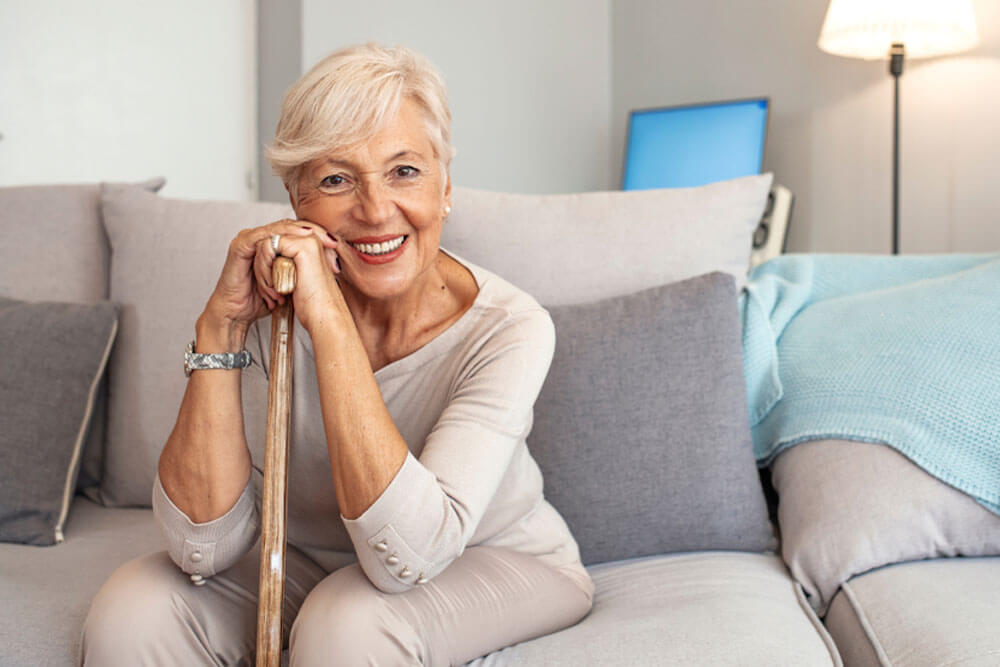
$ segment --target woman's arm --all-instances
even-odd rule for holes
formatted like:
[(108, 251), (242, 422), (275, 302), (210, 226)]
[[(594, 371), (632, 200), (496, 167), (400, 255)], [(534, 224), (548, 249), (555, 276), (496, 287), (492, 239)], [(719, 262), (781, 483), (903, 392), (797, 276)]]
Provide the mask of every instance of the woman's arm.
[(334, 484), (341, 515), (352, 520), (362, 515), (382, 494), (397, 474), (408, 454), (408, 447), (388, 412), (377, 384), (364, 347), (345, 306), (342, 312), (313, 331), (312, 338), (323, 418)]
[[(484, 343), (469, 362), (450, 400), (424, 444), (419, 461), (404, 448), (383, 447), (399, 438), (388, 412), (378, 395), (375, 405), (380, 409), (350, 413), (354, 391), (349, 382), (339, 381), (334, 351), (316, 354), (323, 410), (331, 453), (347, 482), (344, 491), (365, 480), (363, 467), (372, 451), (398, 458), (385, 459), (377, 482), (356, 496), (365, 500), (342, 515), (364, 572), (376, 587), (386, 592), (402, 592), (439, 574), (466, 548), (506, 474), (514, 451), (522, 445), (531, 425), (533, 406), (548, 370), (554, 347), (554, 330), (547, 314), (539, 309), (506, 326)], [(346, 470), (356, 479), (347, 481)]]
[[(208, 522), (225, 514), (241, 495), (250, 477), (251, 459), (245, 436), (241, 399), (242, 370), (198, 370), (189, 378), (176, 423), (159, 459), (158, 474), (164, 491), (175, 507), (196, 523)], [(286, 220), (241, 232), (232, 242), (219, 281), (196, 325), (196, 353), (238, 352), (244, 348), (249, 327), (258, 319), (266, 315), (278, 298), (267, 282), (259, 286), (264, 259), (273, 260), (274, 253), (268, 241), (273, 233), (297, 239), (314, 237), (321, 247), (335, 247), (335, 243), (324, 232), (321, 240), (316, 227), (297, 221)]]
[[(159, 479), (164, 491), (176, 507), (196, 523), (204, 523), (222, 516), (234, 505), (249, 481), (251, 460), (244, 433), (241, 394), (242, 370), (211, 370), (193, 372), (189, 379), (175, 426), (165, 445), (158, 464)], [(245, 348), (246, 328), (219, 322), (207, 313), (200, 317), (196, 326), (196, 353), (236, 352)]]

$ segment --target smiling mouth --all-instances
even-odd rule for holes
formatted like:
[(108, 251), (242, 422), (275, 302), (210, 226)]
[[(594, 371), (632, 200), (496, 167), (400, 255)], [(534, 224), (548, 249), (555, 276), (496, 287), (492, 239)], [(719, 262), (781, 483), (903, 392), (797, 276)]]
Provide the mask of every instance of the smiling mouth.
[(407, 239), (407, 235), (402, 235), (392, 239), (378, 243), (361, 243), (349, 242), (351, 246), (363, 254), (373, 256), (379, 256), (391, 253), (398, 249)]

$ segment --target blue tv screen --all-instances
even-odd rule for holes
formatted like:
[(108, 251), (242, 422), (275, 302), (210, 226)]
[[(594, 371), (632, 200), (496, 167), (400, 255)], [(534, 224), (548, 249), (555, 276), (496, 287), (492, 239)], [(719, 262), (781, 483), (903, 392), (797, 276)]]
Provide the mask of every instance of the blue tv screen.
[(623, 190), (700, 186), (708, 183), (761, 173), (769, 100), (762, 98), (749, 100), (631, 111), (623, 180)]

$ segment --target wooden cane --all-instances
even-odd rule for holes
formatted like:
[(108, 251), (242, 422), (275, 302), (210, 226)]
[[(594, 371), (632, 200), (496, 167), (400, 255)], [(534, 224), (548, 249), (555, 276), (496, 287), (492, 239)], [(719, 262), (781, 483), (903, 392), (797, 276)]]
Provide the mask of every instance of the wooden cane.
[[(286, 545), (288, 458), (289, 451), (292, 365), (292, 342), (294, 315), (292, 299), (287, 297), (284, 304), (278, 304), (272, 313), (272, 326), (263, 492), (256, 667), (279, 667), (282, 647), (282, 614)], [(291, 259), (279, 256), (274, 261), (272, 271), (274, 287), (279, 294), (290, 295), (295, 285), (295, 265)]]

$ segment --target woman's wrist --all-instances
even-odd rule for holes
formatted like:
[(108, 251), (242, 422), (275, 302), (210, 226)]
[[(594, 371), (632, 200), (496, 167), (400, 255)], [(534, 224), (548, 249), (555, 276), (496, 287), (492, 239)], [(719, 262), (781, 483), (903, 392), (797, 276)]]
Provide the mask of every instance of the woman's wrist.
[(206, 310), (198, 319), (195, 326), (196, 334), (196, 343), (195, 352), (203, 354), (226, 353), (232, 352), (237, 353), (244, 349), (249, 325), (213, 315), (210, 311)]

